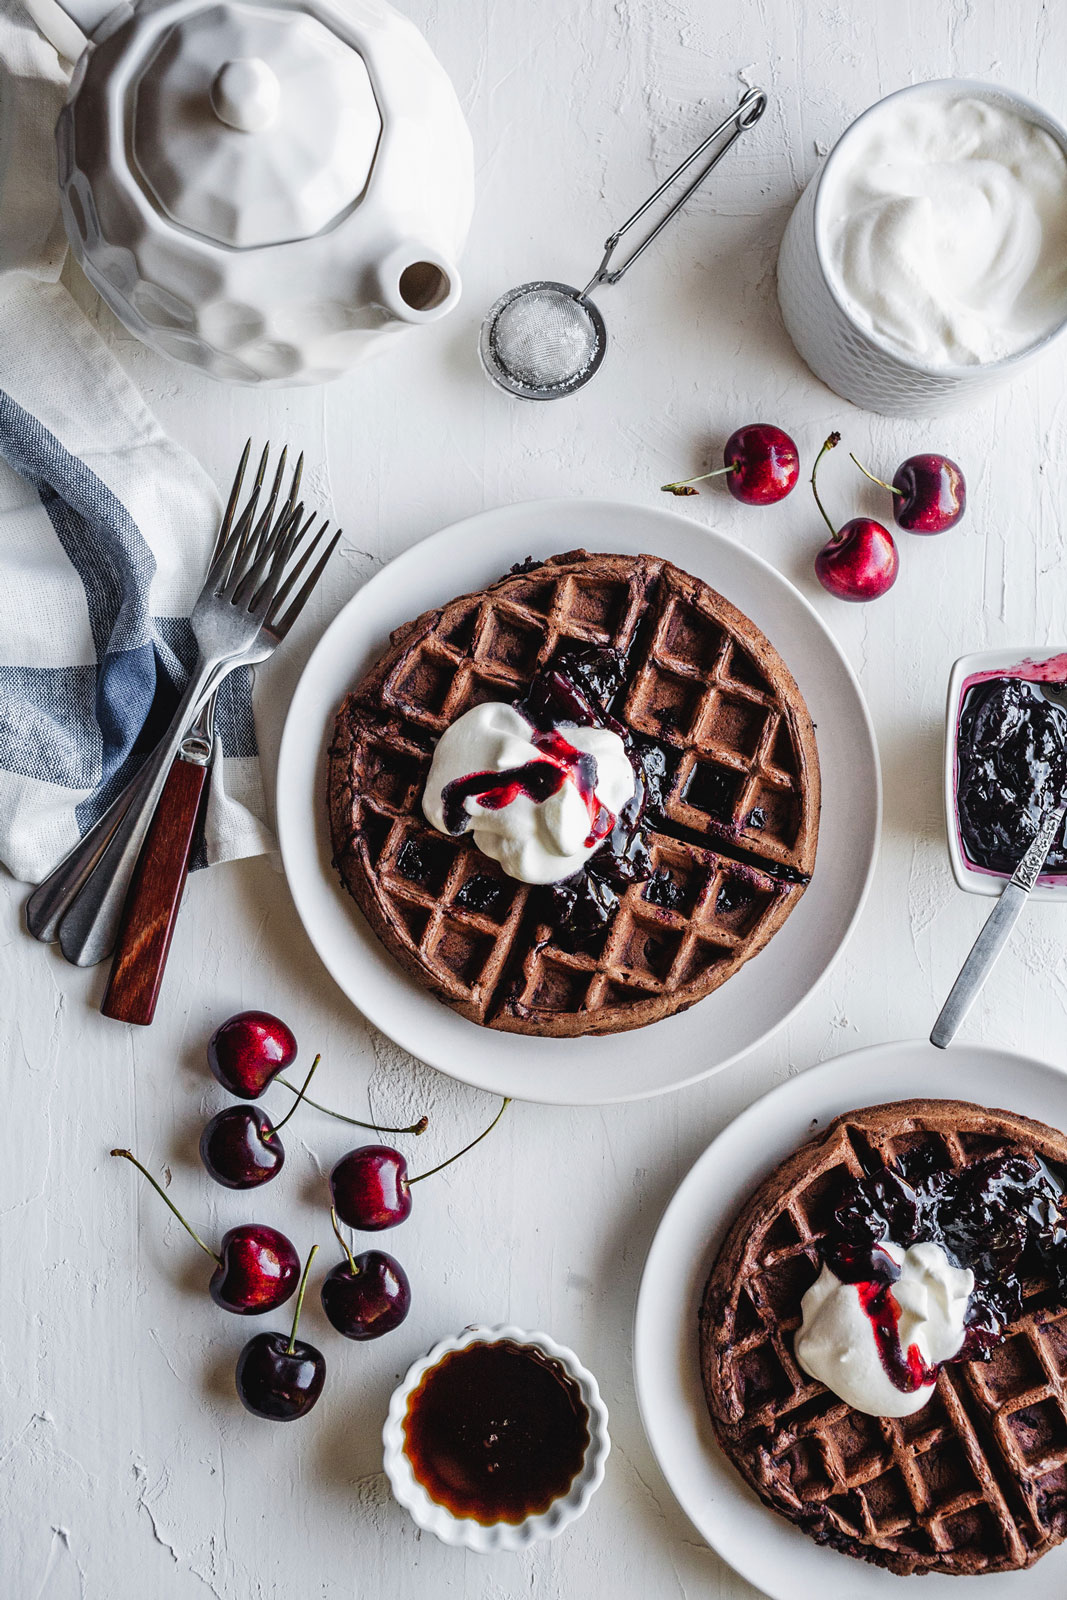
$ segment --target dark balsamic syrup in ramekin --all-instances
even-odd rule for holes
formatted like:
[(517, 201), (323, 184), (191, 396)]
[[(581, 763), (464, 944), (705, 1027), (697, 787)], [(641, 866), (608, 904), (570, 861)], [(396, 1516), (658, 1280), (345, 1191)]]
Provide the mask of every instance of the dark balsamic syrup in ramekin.
[(423, 1378), (410, 1398), (404, 1423), (405, 1449), (414, 1474), (430, 1496), (457, 1517), (470, 1518), (482, 1524), (517, 1523), (546, 1511), (553, 1501), (566, 1494), (583, 1465), (590, 1437), (589, 1414), (576, 1383), (559, 1363), (536, 1347), (505, 1340), (472, 1344), (446, 1354)]

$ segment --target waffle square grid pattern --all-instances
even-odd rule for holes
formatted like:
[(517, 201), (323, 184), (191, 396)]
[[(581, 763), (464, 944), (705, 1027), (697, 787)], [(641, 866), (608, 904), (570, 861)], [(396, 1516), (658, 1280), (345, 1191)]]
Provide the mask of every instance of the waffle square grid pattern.
[[(858, 1177), (869, 1167), (872, 1147), (887, 1165), (933, 1145), (937, 1164), (955, 1172), (981, 1155), (1028, 1152), (1009, 1128), (952, 1128), (951, 1115), (932, 1127), (908, 1126), (886, 1138), (843, 1117), (830, 1144), (813, 1152), (808, 1178), (782, 1185), (781, 1204), (768, 1199), (761, 1223), (745, 1208), (743, 1246), (732, 1232), (708, 1285), (702, 1314), (704, 1379), (713, 1420), (725, 1449), (762, 1498), (827, 1544), (903, 1573), (930, 1570), (957, 1573), (1000, 1571), (1028, 1566), (1067, 1533), (1067, 1312), (1047, 1279), (1024, 1284), (1024, 1311), (987, 1363), (967, 1361), (942, 1366), (935, 1394), (923, 1409), (901, 1420), (859, 1414), (801, 1369), (793, 1353), (802, 1297), (819, 1272), (819, 1251), (843, 1174)], [(1038, 1149), (1043, 1158), (1063, 1162), (1067, 1141), (1055, 1134), (1059, 1147)]]
[[(390, 654), (361, 682), (341, 712), (331, 754), (331, 814), (335, 854), (346, 882), (384, 941), (444, 999), (474, 1020), (517, 1031), (580, 1033), (638, 1026), (708, 993), (767, 941), (792, 908), (814, 863), (818, 821), (818, 772), (810, 721), (796, 687), (762, 634), (709, 588), (654, 557), (587, 557), (579, 552), (513, 575), (398, 630)], [(672, 882), (672, 904), (654, 904), (645, 881), (628, 888), (605, 941), (598, 949), (565, 949), (539, 917), (532, 892), (479, 852), (469, 836), (447, 837), (433, 830), (422, 816), (421, 798), (434, 744), (451, 722), (476, 703), (521, 699), (535, 672), (569, 641), (621, 650), (629, 662), (619, 713), (634, 733), (657, 739), (675, 762), (661, 828), (648, 841), (655, 871)]]

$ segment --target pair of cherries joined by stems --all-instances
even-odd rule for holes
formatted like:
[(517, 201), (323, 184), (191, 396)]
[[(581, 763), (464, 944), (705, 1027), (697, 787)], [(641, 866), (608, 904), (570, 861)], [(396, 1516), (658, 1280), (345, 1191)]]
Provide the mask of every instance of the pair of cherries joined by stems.
[[(242, 1350), (236, 1370), (237, 1393), (248, 1410), (273, 1420), (290, 1420), (307, 1413), (317, 1401), (325, 1381), (325, 1360), (315, 1347), (296, 1338), (311, 1263), (318, 1247), (313, 1245), (301, 1275), (299, 1256), (290, 1240), (277, 1229), (253, 1222), (228, 1230), (217, 1253), (198, 1234), (139, 1160), (125, 1149), (111, 1151), (135, 1165), (198, 1244), (216, 1262), (208, 1290), (218, 1306), (239, 1315), (258, 1315), (282, 1305), (300, 1285), (291, 1334), (257, 1334)], [(506, 1099), (489, 1127), (459, 1153), (425, 1172), (410, 1178), (403, 1155), (387, 1145), (366, 1145), (343, 1156), (331, 1173), (332, 1224), (345, 1258), (329, 1272), (320, 1290), (324, 1313), (337, 1331), (354, 1341), (376, 1338), (400, 1325), (410, 1309), (410, 1286), (404, 1270), (392, 1256), (374, 1249), (354, 1256), (338, 1227), (338, 1214), (353, 1227), (376, 1230), (396, 1225), (411, 1213), (411, 1185), (441, 1170), (485, 1137), (503, 1113)], [(245, 1104), (225, 1108), (207, 1123), (200, 1140), (200, 1156), (211, 1177), (228, 1188), (254, 1188), (276, 1176), (285, 1161), (279, 1131), (303, 1099), (320, 1059), (317, 1055), (300, 1091), (280, 1079), (298, 1097), (287, 1115), (276, 1125), (257, 1107)], [(229, 1092), (256, 1099), (297, 1056), (297, 1043), (289, 1027), (266, 1012), (244, 1012), (230, 1019), (212, 1035), (207, 1056), (213, 1074)], [(406, 1128), (384, 1129), (307, 1101), (332, 1117), (377, 1131), (421, 1134), (429, 1124), (426, 1117)]]
[[(881, 522), (858, 516), (836, 529), (824, 510), (816, 484), (817, 468), (824, 454), (839, 442), (840, 434), (832, 433), (818, 452), (811, 476), (813, 495), (832, 536), (815, 557), (815, 572), (821, 584), (834, 596), (849, 601), (865, 601), (884, 595), (896, 580), (900, 562), (893, 535)], [(729, 491), (737, 500), (750, 505), (772, 505), (792, 491), (799, 477), (799, 454), (796, 444), (782, 429), (770, 424), (749, 424), (735, 431), (725, 443), (723, 466), (693, 479), (662, 485), (665, 492), (683, 496), (699, 494), (696, 484), (723, 475)], [(892, 494), (897, 526), (915, 534), (930, 535), (946, 531), (961, 519), (966, 506), (966, 487), (962, 472), (954, 462), (940, 454), (926, 453), (907, 458), (898, 468), (891, 484), (877, 477), (852, 456), (861, 472)]]
[[(815, 557), (815, 572), (821, 584), (830, 593), (845, 601), (862, 602), (880, 597), (894, 585), (899, 571), (899, 554), (890, 530), (874, 519), (857, 516), (837, 529), (825, 510), (817, 486), (817, 471), (823, 456), (841, 441), (836, 431), (827, 438), (815, 459), (810, 480), (815, 501), (831, 535)], [(891, 484), (875, 476), (850, 452), (851, 459), (864, 475), (894, 496), (894, 513), (898, 527), (923, 536), (943, 532), (960, 521), (966, 506), (966, 484), (960, 468), (946, 456), (930, 453), (910, 457), (898, 467)]]

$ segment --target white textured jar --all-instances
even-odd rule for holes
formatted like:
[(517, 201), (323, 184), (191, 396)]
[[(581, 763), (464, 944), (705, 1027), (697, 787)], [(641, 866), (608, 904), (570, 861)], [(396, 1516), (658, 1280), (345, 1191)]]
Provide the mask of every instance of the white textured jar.
[(1067, 324), (1067, 303), (1057, 323), (1027, 347), (1002, 359), (963, 365), (924, 365), (858, 322), (851, 312), (830, 264), (827, 234), (826, 197), (840, 167), (847, 167), (859, 130), (890, 103), (909, 97), (940, 95), (981, 99), (1011, 112), (1047, 133), (1067, 156), (1067, 130), (1044, 109), (1012, 90), (972, 80), (946, 79), (911, 85), (876, 103), (850, 124), (803, 192), (787, 224), (778, 259), (778, 294), (785, 326), (800, 355), (815, 375), (842, 397), (866, 409), (887, 415), (931, 416), (962, 407), (1016, 374), (1061, 336)]

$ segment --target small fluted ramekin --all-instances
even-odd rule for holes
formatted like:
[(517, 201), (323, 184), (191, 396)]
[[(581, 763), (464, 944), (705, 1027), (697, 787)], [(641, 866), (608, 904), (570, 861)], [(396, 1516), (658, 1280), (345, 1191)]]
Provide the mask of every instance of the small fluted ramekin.
[[(413, 1363), (393, 1394), (383, 1432), (384, 1468), (397, 1501), (409, 1512), (416, 1524), (448, 1545), (463, 1546), (480, 1553), (519, 1550), (535, 1542), (555, 1538), (584, 1512), (592, 1496), (603, 1480), (610, 1444), (607, 1426), (608, 1416), (596, 1380), (571, 1351), (540, 1332), (527, 1332), (515, 1326), (472, 1326), (455, 1338), (443, 1339), (424, 1357)], [(404, 1422), (410, 1398), (427, 1372), (449, 1354), (477, 1343), (492, 1344), (506, 1341), (536, 1349), (559, 1364), (577, 1387), (588, 1412), (589, 1439), (582, 1465), (566, 1493), (556, 1498), (544, 1512), (517, 1523), (499, 1522), (483, 1524), (471, 1518), (460, 1518), (432, 1498), (415, 1476), (405, 1449)]]

